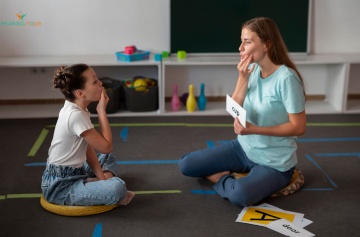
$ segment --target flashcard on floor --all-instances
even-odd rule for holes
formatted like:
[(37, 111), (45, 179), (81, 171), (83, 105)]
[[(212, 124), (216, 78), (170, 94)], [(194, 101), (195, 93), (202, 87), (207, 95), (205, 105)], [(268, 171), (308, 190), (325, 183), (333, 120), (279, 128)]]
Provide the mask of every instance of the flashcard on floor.
[[(303, 218), (301, 222), (299, 223), (297, 223), (297, 225), (303, 228), (307, 226), (312, 223), (314, 222), (308, 219), (304, 218)], [(283, 209), (281, 209), (270, 204), (264, 203), (260, 205), (257, 206), (260, 207), (266, 207), (276, 211), (283, 211)]]
[(311, 224), (312, 223), (314, 222), (308, 219), (304, 218), (303, 218), (302, 222), (299, 224), (297, 225), (303, 228)]
[(239, 119), (240, 124), (245, 128), (246, 128), (246, 110), (244, 109), (234, 100), (227, 94), (226, 99), (226, 111), (234, 118), (238, 117)]
[(301, 222), (303, 218), (304, 214), (292, 212), (281, 210), (274, 211), (269, 208), (261, 207), (252, 206), (248, 207), (244, 207), (242, 211), (239, 215), (236, 221), (237, 222), (245, 223), (250, 224), (261, 226), (265, 226), (265, 227), (271, 222), (280, 219), (287, 219), (287, 220), (296, 224)]
[(287, 236), (294, 237), (311, 237), (315, 236), (314, 234), (304, 229), (285, 219), (278, 219), (278, 220), (270, 222), (268, 225), (269, 228), (283, 234)]

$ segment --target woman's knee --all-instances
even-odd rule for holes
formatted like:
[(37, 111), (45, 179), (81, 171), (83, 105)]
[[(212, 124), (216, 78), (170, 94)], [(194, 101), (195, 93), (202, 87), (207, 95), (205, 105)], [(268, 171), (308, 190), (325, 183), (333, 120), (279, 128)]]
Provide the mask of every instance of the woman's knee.
[(253, 202), (255, 194), (252, 193), (251, 189), (247, 187), (244, 185), (237, 185), (232, 191), (229, 196), (229, 198), (228, 198), (230, 202), (236, 205), (246, 207), (246, 206), (250, 206), (255, 203)]
[(178, 166), (181, 173), (187, 176), (191, 176), (192, 170), (193, 165), (190, 164), (191, 153), (188, 153), (186, 154), (180, 158), (179, 163), (178, 161)]

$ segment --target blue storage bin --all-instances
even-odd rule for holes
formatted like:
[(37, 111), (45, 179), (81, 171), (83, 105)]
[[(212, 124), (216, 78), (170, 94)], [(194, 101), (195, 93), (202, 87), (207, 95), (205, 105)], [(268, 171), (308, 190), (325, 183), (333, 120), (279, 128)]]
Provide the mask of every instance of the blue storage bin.
[(115, 53), (118, 61), (123, 61), (128, 62), (141, 60), (145, 60), (149, 59), (150, 51), (139, 50), (135, 52), (133, 53), (135, 54), (124, 54), (124, 51), (118, 52)]

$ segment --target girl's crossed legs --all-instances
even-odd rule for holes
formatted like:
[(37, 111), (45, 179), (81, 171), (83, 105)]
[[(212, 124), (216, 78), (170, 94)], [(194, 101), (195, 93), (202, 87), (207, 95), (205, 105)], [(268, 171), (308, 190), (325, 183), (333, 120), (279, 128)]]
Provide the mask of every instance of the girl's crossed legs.
[(98, 157), (100, 165), (104, 171), (109, 171), (114, 177), (104, 180), (93, 182), (85, 182), (86, 179), (96, 177), (86, 162), (84, 162), (84, 166), (79, 168), (75, 168), (64, 166), (60, 166), (52, 164), (48, 164), (44, 172), (42, 180), (42, 189), (45, 199), (49, 202), (61, 205), (81, 205), (85, 206), (102, 205), (112, 205), (116, 204), (121, 205), (125, 205), (130, 202), (134, 194), (131, 192), (127, 191), (126, 185), (124, 181), (116, 176), (117, 170), (117, 165), (116, 158), (111, 154), (103, 154), (99, 153)]
[(289, 170), (284, 172), (268, 167), (259, 165), (248, 159), (237, 139), (233, 141), (214, 147), (189, 153), (183, 156), (180, 160), (178, 165), (181, 172), (185, 175), (195, 177), (209, 176), (215, 174), (226, 171), (242, 173), (250, 172), (247, 176), (242, 178), (236, 179), (230, 175), (223, 175), (216, 183), (213, 187), (220, 196), (228, 199), (233, 204), (241, 206), (248, 206), (252, 205), (284, 188), (290, 181), (294, 172), (295, 166)]

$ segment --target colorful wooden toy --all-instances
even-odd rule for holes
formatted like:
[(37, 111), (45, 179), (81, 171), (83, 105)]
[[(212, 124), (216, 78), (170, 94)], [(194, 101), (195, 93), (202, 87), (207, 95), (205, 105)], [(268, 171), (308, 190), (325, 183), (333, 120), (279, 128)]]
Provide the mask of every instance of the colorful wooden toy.
[(162, 53), (162, 57), (165, 58), (167, 58), (169, 56), (167, 51), (163, 51)]
[(144, 79), (147, 84), (148, 88), (149, 87), (155, 86), (155, 81), (152, 80), (148, 78), (146, 78)]
[(207, 104), (207, 100), (204, 93), (204, 83), (202, 83), (201, 86), (201, 91), (200, 95), (198, 99), (198, 104), (199, 110), (205, 110), (206, 104)]
[(135, 87), (136, 91), (145, 91), (147, 88), (147, 84), (145, 80), (143, 79), (137, 79), (136, 81), (135, 79), (134, 85), (134, 89)]
[(180, 102), (177, 92), (178, 87), (176, 83), (174, 86), (174, 91), (173, 96), (171, 100), (171, 106), (173, 111), (178, 111), (180, 106)]
[(137, 47), (136, 49), (135, 45), (131, 45), (133, 46), (126, 46), (125, 48), (125, 52), (127, 49), (130, 50), (128, 49), (132, 50), (133, 54), (134, 53), (137, 51)]
[(189, 95), (186, 102), (186, 105), (188, 112), (192, 112), (194, 111), (196, 106), (196, 102), (193, 92), (193, 86), (194, 85), (190, 84), (189, 89)]
[(128, 55), (134, 54), (134, 49), (131, 47), (126, 47), (124, 53)]
[(182, 50), (181, 50), (177, 52), (178, 58), (182, 59), (186, 58), (186, 52)]
[(161, 61), (162, 59), (162, 55), (160, 54), (155, 54), (155, 61)]
[(124, 82), (123, 82), (125, 86), (129, 87), (130, 88), (134, 87), (133, 86), (133, 79), (126, 79), (128, 80), (124, 80)]

